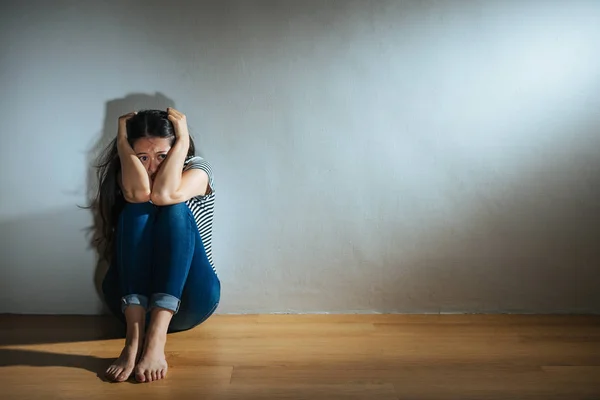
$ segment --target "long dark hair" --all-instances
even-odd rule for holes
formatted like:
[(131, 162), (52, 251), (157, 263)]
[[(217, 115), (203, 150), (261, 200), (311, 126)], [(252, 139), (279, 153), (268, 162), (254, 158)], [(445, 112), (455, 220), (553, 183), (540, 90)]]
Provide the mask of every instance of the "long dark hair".
[[(95, 239), (98, 249), (104, 249), (101, 255), (110, 263), (114, 254), (116, 228), (119, 216), (125, 204), (125, 200), (118, 183), (118, 177), (121, 172), (121, 164), (117, 147), (116, 137), (100, 154), (97, 165), (98, 190), (92, 206), (100, 217), (98, 221), (101, 225)], [(129, 144), (133, 147), (136, 140), (142, 138), (166, 138), (171, 139), (171, 146), (175, 141), (175, 133), (173, 124), (168, 119), (168, 112), (160, 110), (141, 110), (127, 121), (127, 135)], [(195, 156), (195, 145), (191, 136), (187, 157)]]

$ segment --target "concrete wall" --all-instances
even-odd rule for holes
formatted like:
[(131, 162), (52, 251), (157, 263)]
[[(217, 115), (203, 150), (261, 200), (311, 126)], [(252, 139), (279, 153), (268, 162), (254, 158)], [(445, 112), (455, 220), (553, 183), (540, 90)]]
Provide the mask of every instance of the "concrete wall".
[(214, 164), (218, 188), (214, 243), (215, 261), (224, 286), (221, 312), (600, 312), (600, 23), (600, 1), (346, 1), (80, 2), (4, 1), (0, 18), (0, 108), (2, 155), (0, 159), (0, 313), (102, 313), (95, 283), (103, 273), (85, 230), (93, 221), (89, 211), (81, 210), (95, 184), (89, 169), (96, 151), (115, 136), (117, 116), (136, 108), (175, 106), (186, 114), (203, 155)]

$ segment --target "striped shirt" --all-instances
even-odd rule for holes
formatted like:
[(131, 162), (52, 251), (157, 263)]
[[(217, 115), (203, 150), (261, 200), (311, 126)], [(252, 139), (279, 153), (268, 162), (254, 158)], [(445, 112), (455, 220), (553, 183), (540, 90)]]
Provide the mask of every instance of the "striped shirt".
[(186, 201), (186, 204), (192, 212), (204, 246), (204, 248), (210, 264), (216, 274), (217, 273), (214, 265), (212, 253), (212, 231), (214, 211), (215, 195), (214, 178), (211, 166), (206, 160), (199, 156), (195, 156), (185, 159), (183, 171), (194, 169), (201, 169), (205, 171), (209, 178), (209, 189), (207, 195), (194, 197)]

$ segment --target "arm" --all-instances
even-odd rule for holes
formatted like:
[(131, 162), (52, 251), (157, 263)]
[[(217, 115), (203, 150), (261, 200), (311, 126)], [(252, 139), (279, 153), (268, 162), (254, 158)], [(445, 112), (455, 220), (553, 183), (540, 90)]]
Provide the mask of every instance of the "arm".
[(167, 205), (181, 203), (193, 197), (206, 194), (209, 180), (207, 173), (203, 170), (195, 169), (182, 172), (185, 160), (188, 152), (190, 141), (185, 116), (172, 108), (168, 109), (169, 114), (169, 118), (174, 124), (176, 135), (176, 140), (174, 145), (170, 150), (166, 158), (162, 163), (160, 169), (155, 178), (150, 198), (155, 205)]
[(161, 191), (157, 192), (155, 188), (150, 196), (151, 199), (154, 204), (161, 206), (176, 204), (186, 201), (193, 197), (205, 195), (208, 187), (209, 178), (206, 172), (200, 169), (192, 169), (181, 173), (180, 186), (172, 192)]
[(127, 141), (126, 126), (126, 121), (135, 114), (131, 113), (124, 116), (119, 119), (119, 131), (117, 137), (117, 148), (121, 164), (121, 169), (119, 181), (125, 200), (132, 203), (140, 203), (150, 201), (150, 181), (146, 170)]

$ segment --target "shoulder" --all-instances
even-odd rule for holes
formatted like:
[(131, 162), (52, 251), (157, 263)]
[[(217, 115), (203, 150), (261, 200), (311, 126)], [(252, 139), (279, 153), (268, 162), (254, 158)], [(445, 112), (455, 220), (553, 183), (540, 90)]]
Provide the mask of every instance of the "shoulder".
[(184, 163), (183, 172), (194, 169), (199, 169), (205, 171), (209, 179), (209, 183), (211, 190), (214, 190), (214, 174), (212, 165), (204, 158), (200, 156), (192, 156), (185, 159)]
[(200, 156), (192, 156), (185, 159), (184, 164), (184, 170), (194, 169), (194, 168), (207, 170), (205, 171), (212, 173), (212, 166), (207, 160)]
[(184, 162), (184, 166), (200, 164), (208, 164), (208, 161), (202, 157), (200, 156), (187, 156)]

